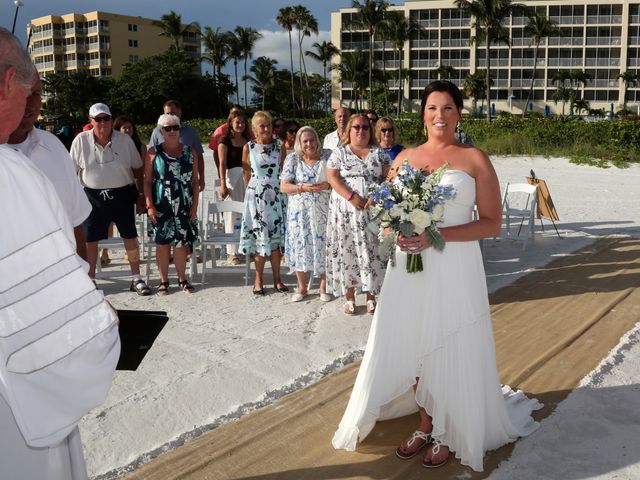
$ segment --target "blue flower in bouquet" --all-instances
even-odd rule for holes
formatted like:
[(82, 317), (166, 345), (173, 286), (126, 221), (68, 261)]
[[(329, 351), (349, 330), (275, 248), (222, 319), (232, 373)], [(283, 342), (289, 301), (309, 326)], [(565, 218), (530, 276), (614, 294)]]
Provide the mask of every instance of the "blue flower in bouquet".
[[(455, 196), (455, 188), (451, 185), (443, 185), (439, 183), (447, 167), (447, 163), (427, 176), (422, 169), (412, 168), (406, 160), (399, 168), (395, 178), (378, 186), (372, 186), (369, 197), (373, 200), (373, 219), (374, 227), (378, 229), (381, 241), (389, 247), (393, 255), (395, 240), (400, 232), (407, 237), (416, 234), (421, 234), (426, 230), (430, 242), (434, 248), (441, 250), (445, 242), (436, 225), (443, 220), (445, 201)], [(422, 257), (418, 254), (407, 254), (407, 271), (411, 272), (422, 271)], [(384, 234), (386, 230), (390, 231), (391, 235)], [(390, 236), (393, 241), (389, 241)], [(392, 254), (392, 264), (394, 259)]]

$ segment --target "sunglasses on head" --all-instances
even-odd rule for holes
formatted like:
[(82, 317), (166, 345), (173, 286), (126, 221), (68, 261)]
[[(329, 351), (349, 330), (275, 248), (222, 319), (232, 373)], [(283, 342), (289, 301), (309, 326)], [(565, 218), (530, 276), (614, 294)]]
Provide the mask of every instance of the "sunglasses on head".
[(363, 131), (367, 131), (370, 130), (370, 126), (365, 124), (362, 125), (358, 124), (354, 124), (353, 126), (352, 124), (352, 129), (359, 131), (362, 129)]
[(380, 132), (381, 131), (383, 133), (393, 133), (394, 131), (394, 129), (392, 128), (381, 128)]
[(180, 126), (178, 125), (170, 125), (168, 126), (163, 126), (162, 129), (166, 132), (174, 131), (178, 131), (180, 130)]
[(104, 115), (106, 116), (93, 117), (93, 120), (98, 123), (102, 123), (111, 121), (112, 116)]

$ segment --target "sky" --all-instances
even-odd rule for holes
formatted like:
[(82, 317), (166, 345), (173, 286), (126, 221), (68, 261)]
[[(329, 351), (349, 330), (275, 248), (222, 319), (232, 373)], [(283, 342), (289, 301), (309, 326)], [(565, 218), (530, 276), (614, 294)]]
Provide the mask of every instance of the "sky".
[[(253, 59), (263, 55), (278, 60), (277, 68), (290, 68), (288, 34), (274, 21), (279, 9), (285, 6), (299, 4), (305, 5), (318, 20), (320, 35), (306, 38), (303, 45), (304, 50), (311, 50), (314, 42), (330, 41), (330, 13), (351, 6), (351, 0), (294, 0), (289, 2), (281, 0), (184, 0), (180, 2), (163, 0), (112, 0), (108, 2), (69, 0), (22, 0), (23, 6), (19, 8), (16, 24), (16, 32), (22, 42), (26, 42), (26, 26), (31, 19), (49, 15), (63, 15), (69, 13), (86, 13), (96, 10), (155, 19), (172, 10), (182, 15), (183, 23), (199, 22), (202, 28), (210, 25), (214, 30), (219, 26), (224, 30), (232, 30), (237, 26), (252, 27), (264, 36), (257, 43), (253, 53)], [(16, 10), (13, 0), (0, 0), (0, 25), (10, 30)], [(322, 73), (322, 65), (309, 58), (305, 58), (309, 72)], [(297, 48), (294, 52), (294, 63), (296, 60)], [(297, 43), (294, 36), (294, 49)]]

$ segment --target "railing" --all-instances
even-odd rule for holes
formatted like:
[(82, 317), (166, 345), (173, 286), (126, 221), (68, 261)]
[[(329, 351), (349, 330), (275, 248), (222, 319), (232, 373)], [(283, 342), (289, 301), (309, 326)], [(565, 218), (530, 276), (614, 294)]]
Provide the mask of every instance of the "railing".
[(583, 45), (583, 37), (549, 37), (549, 45)]
[(529, 22), (529, 18), (527, 17), (513, 17), (512, 21), (512, 25), (524, 25), (528, 23)]
[(565, 58), (548, 58), (548, 67), (557, 66), (583, 66), (583, 59), (579, 58), (573, 58), (569, 59)]
[(442, 39), (441, 42), (441, 46), (444, 47), (465, 47), (469, 46), (470, 42), (471, 41), (467, 38), (465, 39)]
[(100, 25), (99, 28), (99, 32), (102, 33), (109, 33), (110, 31), (110, 29), (108, 25)]
[(439, 26), (439, 19), (429, 19), (427, 20), (416, 20), (417, 24), (424, 28), (438, 28)]
[(550, 16), (549, 19), (554, 22), (560, 25), (575, 24), (584, 24), (584, 16), (583, 15), (579, 16)]
[[(511, 38), (512, 46), (528, 46), (532, 43), (533, 39), (530, 37), (520, 37), (518, 38)], [(543, 47), (546, 43), (546, 39), (543, 39), (540, 44)]]
[(97, 34), (98, 32), (98, 26), (96, 25), (97, 26), (92, 26), (87, 28), (87, 34)]
[(592, 87), (600, 87), (615, 88), (619, 87), (618, 80), (610, 79), (596, 79), (589, 82), (588, 81), (588, 86)]
[(631, 67), (636, 67), (640, 66), (640, 59), (638, 58), (628, 58), (628, 65)]
[(52, 36), (51, 35), (51, 30), (46, 30), (48, 31), (43, 31), (33, 32), (32, 35), (32, 39), (33, 41), (48, 37)]
[[(499, 59), (491, 58), (490, 65), (491, 63), (491, 67), (502, 66), (509, 66), (509, 59), (507, 58), (501, 58)], [(487, 64), (486, 59), (482, 58), (484, 59), (478, 59), (478, 66), (481, 67), (486, 67)]]
[[(534, 67), (534, 58), (512, 58), (511, 63), (511, 67)], [(537, 58), (537, 66), (545, 67), (546, 62), (546, 58)]]
[(442, 19), (441, 23), (441, 27), (468, 27), (472, 24), (470, 18), (464, 18), (462, 19)]
[(369, 44), (367, 43), (369, 42), (343, 42), (341, 46), (343, 50), (354, 50), (358, 49), (361, 50), (368, 49)]
[(420, 59), (412, 59), (410, 62), (410, 67), (413, 68), (433, 68), (438, 66), (438, 60)]
[(432, 80), (424, 79), (412, 79), (410, 82), (410, 88), (423, 88), (427, 86)]
[(622, 15), (588, 15), (587, 18), (587, 24), (591, 25), (594, 24), (622, 24)]
[(411, 43), (412, 48), (437, 48), (439, 44), (439, 40), (412, 40)]
[[(531, 79), (511, 79), (511, 86), (515, 88), (529, 88), (531, 84)], [(545, 83), (544, 79), (534, 79), (534, 84), (533, 82), (534, 87), (544, 87)]]
[(629, 36), (628, 39), (628, 44), (631, 45), (640, 45), (640, 36)]
[(586, 37), (586, 45), (621, 45), (621, 37)]
[(441, 59), (440, 64), (453, 67), (469, 67), (470, 65), (470, 59)]
[(630, 15), (630, 23), (633, 24), (639, 24), (640, 22), (640, 15)]
[(612, 66), (620, 66), (620, 58), (585, 58), (585, 66), (601, 66), (605, 67)]
[(384, 63), (380, 60), (374, 62), (374, 68), (381, 69), (385, 68), (390, 69), (396, 69), (400, 67), (402, 62), (398, 60), (388, 60)]
[(509, 85), (509, 80), (507, 79), (494, 79), (493, 82), (493, 87), (508, 87)]

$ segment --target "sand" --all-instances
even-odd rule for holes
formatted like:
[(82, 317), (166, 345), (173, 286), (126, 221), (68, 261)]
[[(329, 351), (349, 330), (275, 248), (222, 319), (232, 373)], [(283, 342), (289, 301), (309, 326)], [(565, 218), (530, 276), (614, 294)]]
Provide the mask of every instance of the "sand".
[[(116, 308), (167, 310), (170, 320), (137, 372), (117, 372), (108, 400), (84, 418), (80, 425), (90, 477), (114, 478), (155, 456), (217, 426), (233, 420), (280, 397), (305, 386), (361, 355), (372, 318), (366, 314), (344, 317), (339, 299), (325, 304), (318, 299), (317, 284), (304, 302), (291, 304), (291, 294), (277, 293), (270, 287), (265, 298), (254, 297), (242, 278), (243, 267), (236, 267), (219, 274), (208, 274), (207, 284), (191, 296), (177, 291), (166, 297), (139, 297), (127, 291), (128, 277), (100, 279), (98, 283)], [(544, 220), (545, 232), (537, 225), (535, 242), (523, 250), (523, 242), (510, 238), (487, 239), (484, 244), (487, 281), (491, 292), (555, 258), (578, 249), (604, 235), (640, 236), (640, 221), (637, 200), (640, 189), (640, 165), (622, 170), (573, 165), (563, 158), (494, 157), (493, 161), (501, 183), (522, 182), (531, 169), (547, 181), (559, 218), (560, 239), (549, 221)], [(501, 478), (514, 478), (510, 472), (532, 471), (530, 478), (578, 478), (611, 472), (611, 468), (598, 468), (606, 460), (609, 446), (622, 455), (626, 449), (628, 462), (620, 466), (623, 478), (640, 478), (639, 450), (631, 440), (623, 450), (618, 443), (638, 436), (637, 415), (623, 415), (604, 402), (611, 391), (622, 397), (612, 405), (633, 405), (638, 393), (640, 347), (634, 348), (640, 333), (631, 333), (623, 341), (608, 363), (603, 363), (558, 409), (533, 436), (518, 442), (512, 457), (493, 474)], [(574, 464), (586, 465), (576, 475), (558, 459), (567, 436), (579, 436), (594, 453), (576, 456), (575, 442), (565, 454), (575, 456)], [(114, 264), (103, 273), (123, 272), (122, 251), (113, 251)], [(293, 288), (295, 277), (285, 274), (285, 282)], [(615, 447), (608, 441), (616, 433)], [(594, 408), (588, 415), (585, 402)], [(152, 275), (151, 284), (157, 283), (157, 275)], [(208, 153), (207, 166), (213, 165)]]

